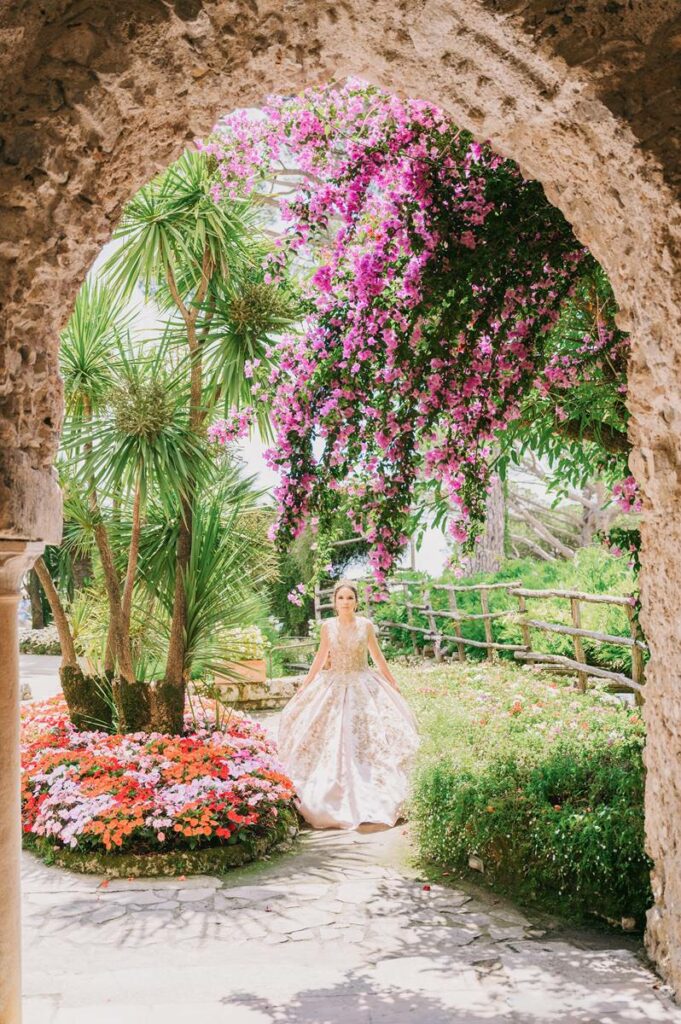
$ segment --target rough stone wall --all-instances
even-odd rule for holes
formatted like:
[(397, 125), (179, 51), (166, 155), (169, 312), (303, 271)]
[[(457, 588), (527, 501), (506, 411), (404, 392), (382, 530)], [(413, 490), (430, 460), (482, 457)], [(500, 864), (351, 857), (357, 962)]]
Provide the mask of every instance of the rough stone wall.
[(132, 192), (226, 110), (259, 103), (264, 95), (354, 73), (399, 92), (428, 98), (519, 163), (526, 176), (538, 179), (609, 273), (622, 309), (620, 321), (634, 336), (630, 380), (632, 467), (644, 490), (643, 582), (644, 626), (653, 652), (648, 675), (647, 844), (654, 859), (657, 908), (651, 916), (648, 943), (662, 970), (681, 992), (681, 707), (681, 613), (681, 338), (681, 224), (679, 199), (681, 0), (389, 0), (328, 2), (324, 0), (120, 0), (116, 3), (17, 0), (0, 11), (0, 72), (3, 76), (0, 282), (4, 339), (0, 388), (0, 536), (57, 539), (60, 504), (51, 470), (61, 415), (56, 342), (84, 276)]

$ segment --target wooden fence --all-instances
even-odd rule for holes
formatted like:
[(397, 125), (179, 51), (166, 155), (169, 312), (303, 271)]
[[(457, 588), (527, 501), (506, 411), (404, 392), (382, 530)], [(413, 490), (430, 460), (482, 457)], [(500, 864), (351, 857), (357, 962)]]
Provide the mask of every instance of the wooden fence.
[[(411, 634), (413, 653), (418, 653), (419, 643), (431, 645), (435, 661), (451, 656), (460, 661), (466, 661), (466, 647), (485, 649), (488, 660), (495, 661), (499, 651), (510, 651), (515, 659), (534, 663), (548, 670), (576, 674), (580, 688), (586, 690), (588, 677), (608, 679), (611, 689), (633, 691), (637, 704), (643, 703), (644, 677), (644, 653), (649, 649), (642, 640), (631, 597), (563, 590), (531, 590), (523, 587), (521, 581), (489, 584), (438, 584), (409, 580), (390, 582), (390, 592), (403, 591), (407, 623), (380, 619), (376, 624), (385, 635), (398, 630)], [(624, 607), (629, 625), (630, 636), (609, 634), (582, 628), (581, 607), (584, 602)], [(583, 641), (585, 639), (631, 649), (632, 676), (587, 663)], [(551, 622), (531, 617), (528, 601), (556, 598), (570, 603), (571, 625)], [(532, 638), (535, 632), (566, 635), (572, 638), (574, 658), (537, 650)], [(506, 618), (518, 623), (522, 639), (520, 644), (500, 642), (494, 636), (494, 621)], [(518, 608), (490, 612), (490, 593), (502, 589), (518, 603)], [(332, 609), (331, 589), (317, 588), (315, 595), (315, 616), (318, 622), (324, 617), (324, 612)], [(460, 610), (457, 604), (457, 595), (479, 594), (480, 611), (472, 613)], [(483, 622), (485, 640), (476, 640), (463, 635), (462, 622)], [(360, 607), (368, 616), (373, 617), (366, 590), (372, 581), (358, 581), (360, 592)], [(433, 607), (432, 595), (434, 591), (446, 591), (448, 609)], [(427, 627), (416, 625), (414, 612), (419, 612), (427, 619)], [(439, 623), (452, 623), (452, 633)]]

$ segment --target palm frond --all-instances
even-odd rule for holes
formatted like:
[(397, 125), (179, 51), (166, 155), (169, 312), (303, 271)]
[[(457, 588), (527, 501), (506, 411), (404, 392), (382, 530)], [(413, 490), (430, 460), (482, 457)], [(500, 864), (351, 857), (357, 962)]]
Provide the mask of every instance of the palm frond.
[(248, 201), (215, 202), (211, 194), (214, 181), (210, 160), (205, 154), (187, 149), (178, 160), (139, 191), (127, 205), (113, 238), (125, 238), (125, 243), (106, 262), (104, 269), (114, 288), (123, 295), (130, 296), (139, 282), (146, 296), (157, 291), (159, 305), (169, 304), (165, 290), (168, 272), (172, 272), (183, 298), (189, 302), (200, 280), (204, 254), (208, 250), (213, 265), (220, 274), (229, 274), (232, 267), (252, 263), (249, 241), (255, 225), (255, 215)]
[(112, 382), (111, 358), (117, 334), (125, 330), (134, 315), (126, 312), (120, 299), (105, 282), (88, 277), (78, 293), (72, 314), (61, 336), (60, 368), (64, 382), (67, 415), (76, 420), (82, 418), (85, 409), (98, 410), (106, 399)]
[(65, 452), (70, 455), (72, 468), (83, 482), (92, 481), (102, 496), (123, 498), (140, 485), (143, 504), (152, 493), (170, 510), (176, 511), (179, 496), (187, 496), (196, 486), (207, 486), (215, 473), (214, 458), (204, 437), (191, 428), (187, 411), (189, 386), (185, 374), (170, 372), (166, 366), (166, 350), (163, 344), (148, 348), (135, 345), (130, 338), (119, 338), (107, 407), (89, 422), (68, 422), (64, 430), (63, 443)]

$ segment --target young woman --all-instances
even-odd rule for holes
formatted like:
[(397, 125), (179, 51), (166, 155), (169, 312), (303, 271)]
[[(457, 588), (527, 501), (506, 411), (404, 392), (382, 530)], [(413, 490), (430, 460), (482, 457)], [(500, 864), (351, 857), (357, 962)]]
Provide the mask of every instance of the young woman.
[[(279, 756), (296, 789), (296, 804), (303, 817), (314, 827), (352, 829), (365, 822), (393, 825), (399, 820), (409, 789), (409, 772), (420, 740), (415, 717), (401, 693), (378, 644), (373, 622), (357, 614), (358, 592), (354, 584), (343, 580), (336, 585), (333, 596), (334, 618), (323, 621), (319, 649), (300, 688), (282, 711), (278, 732)], [(375, 668), (369, 668), (367, 653), (371, 654)]]

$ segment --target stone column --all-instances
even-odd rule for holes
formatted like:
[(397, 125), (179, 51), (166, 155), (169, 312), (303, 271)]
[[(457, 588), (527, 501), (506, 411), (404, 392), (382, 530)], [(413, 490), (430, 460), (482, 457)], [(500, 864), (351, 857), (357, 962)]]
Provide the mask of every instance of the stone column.
[(19, 678), (17, 612), (22, 578), (43, 550), (43, 543), (0, 539), (0, 1024), (19, 1024), (21, 1019), (20, 912), (20, 855), (21, 851), (19, 721)]

